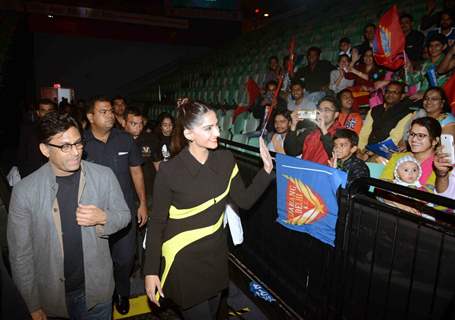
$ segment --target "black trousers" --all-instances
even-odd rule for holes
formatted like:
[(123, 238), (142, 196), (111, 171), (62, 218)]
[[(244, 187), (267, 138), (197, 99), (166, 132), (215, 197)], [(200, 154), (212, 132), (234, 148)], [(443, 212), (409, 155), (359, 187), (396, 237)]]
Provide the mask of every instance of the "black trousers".
[(132, 217), (132, 222), (125, 228), (110, 236), (109, 241), (113, 263), (116, 293), (124, 297), (130, 297), (130, 277), (134, 264), (136, 248), (136, 230), (137, 226), (135, 214)]
[(221, 292), (215, 296), (205, 301), (190, 308), (182, 310), (181, 311), (184, 320), (216, 320), (220, 302)]

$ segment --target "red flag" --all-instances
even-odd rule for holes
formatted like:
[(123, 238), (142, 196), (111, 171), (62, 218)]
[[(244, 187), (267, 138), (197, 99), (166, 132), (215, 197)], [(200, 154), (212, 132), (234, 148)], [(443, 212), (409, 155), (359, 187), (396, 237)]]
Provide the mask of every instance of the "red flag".
[(455, 115), (455, 75), (454, 73), (444, 85), (443, 88), (446, 94), (448, 101), (447, 101), (451, 109), (453, 115)]
[(398, 11), (396, 5), (393, 5), (381, 18), (378, 26), (375, 31), (375, 36), (373, 44), (373, 52), (376, 63), (390, 69), (395, 70), (404, 65), (405, 37), (400, 25)]
[(256, 103), (256, 99), (260, 96), (260, 89), (256, 82), (253, 79), (249, 78), (248, 79), (246, 83), (246, 88), (248, 96), (248, 107), (250, 107), (250, 108)]
[(292, 36), (289, 46), (288, 50), (289, 54), (289, 59), (287, 65), (287, 71), (290, 77), (294, 76), (293, 75), (294, 66), (295, 60), (295, 55), (296, 41), (295, 36)]

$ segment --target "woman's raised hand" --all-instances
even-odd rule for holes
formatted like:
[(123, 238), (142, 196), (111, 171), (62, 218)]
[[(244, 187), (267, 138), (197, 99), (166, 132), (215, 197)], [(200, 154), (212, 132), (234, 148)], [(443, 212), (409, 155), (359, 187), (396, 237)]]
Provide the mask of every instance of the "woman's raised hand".
[(259, 140), (260, 152), (261, 158), (264, 164), (264, 169), (269, 175), (273, 168), (273, 161), (268, 149), (262, 137), (260, 137)]

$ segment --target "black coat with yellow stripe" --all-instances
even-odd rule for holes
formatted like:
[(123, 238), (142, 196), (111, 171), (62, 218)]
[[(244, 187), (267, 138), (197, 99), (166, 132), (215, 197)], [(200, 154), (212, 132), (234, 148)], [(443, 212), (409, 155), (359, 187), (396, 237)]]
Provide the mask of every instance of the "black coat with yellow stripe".
[[(191, 307), (213, 296), (228, 286), (228, 273), (226, 232), (222, 225), (222, 216), (228, 199), (244, 209), (250, 208), (274, 178), (273, 174), (267, 174), (262, 168), (258, 173), (249, 187), (245, 188), (232, 154), (225, 150), (209, 151), (209, 157), (204, 164), (199, 163), (191, 154), (186, 147), (175, 158), (161, 164), (155, 180), (151, 215), (147, 229), (147, 245), (144, 271), (145, 275), (160, 275), (165, 297), (170, 298), (182, 308)], [(161, 257), (166, 248), (176, 248), (179, 244), (182, 248), (171, 261), (169, 254), (165, 254), (166, 258)], [(204, 203), (205, 207), (203, 211), (198, 210)], [(187, 209), (197, 209), (189, 213)]]

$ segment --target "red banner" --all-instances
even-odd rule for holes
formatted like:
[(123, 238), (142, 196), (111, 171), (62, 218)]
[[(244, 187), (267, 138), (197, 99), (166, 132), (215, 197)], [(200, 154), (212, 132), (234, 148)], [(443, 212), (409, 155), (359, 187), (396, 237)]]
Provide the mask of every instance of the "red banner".
[(398, 11), (396, 5), (393, 5), (381, 18), (378, 26), (375, 31), (375, 36), (373, 46), (373, 52), (376, 63), (390, 69), (395, 70), (404, 65), (405, 36), (401, 29)]

